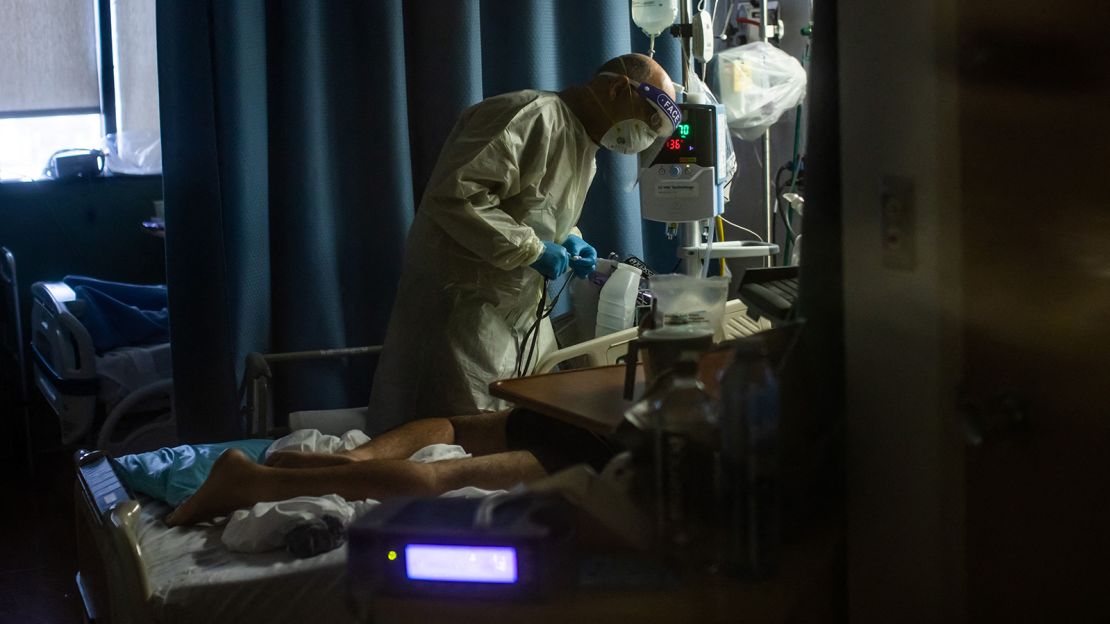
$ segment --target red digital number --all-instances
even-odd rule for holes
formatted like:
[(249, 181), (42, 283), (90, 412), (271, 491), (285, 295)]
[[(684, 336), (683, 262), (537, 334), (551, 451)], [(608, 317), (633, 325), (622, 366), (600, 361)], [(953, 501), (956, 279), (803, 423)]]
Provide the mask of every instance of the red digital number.
[(677, 151), (681, 150), (683, 142), (681, 139), (669, 139), (666, 144), (666, 148), (670, 151)]

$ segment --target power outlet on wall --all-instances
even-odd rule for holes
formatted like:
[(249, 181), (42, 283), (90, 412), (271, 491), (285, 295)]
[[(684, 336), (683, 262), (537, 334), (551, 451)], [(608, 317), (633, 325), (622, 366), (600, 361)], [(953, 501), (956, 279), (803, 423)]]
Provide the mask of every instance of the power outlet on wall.
[(882, 257), (882, 265), (893, 270), (912, 271), (916, 268), (916, 239), (914, 193), (913, 183), (911, 179), (895, 176), (884, 176), (882, 180), (882, 188), (880, 196), (880, 226)]

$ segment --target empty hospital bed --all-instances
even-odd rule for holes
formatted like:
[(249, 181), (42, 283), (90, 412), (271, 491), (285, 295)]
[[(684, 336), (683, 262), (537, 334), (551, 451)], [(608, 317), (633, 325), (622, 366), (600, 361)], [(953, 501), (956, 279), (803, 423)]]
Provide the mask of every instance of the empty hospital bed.
[(31, 348), (34, 361), (34, 383), (58, 417), (63, 444), (76, 445), (92, 438), (99, 449), (117, 454), (148, 450), (176, 444), (176, 425), (171, 408), (172, 400), (171, 352), (168, 340), (147, 344), (121, 347), (97, 353), (93, 338), (83, 322), (87, 312), (86, 302), (79, 299), (73, 288), (63, 282), (37, 282), (32, 285)]

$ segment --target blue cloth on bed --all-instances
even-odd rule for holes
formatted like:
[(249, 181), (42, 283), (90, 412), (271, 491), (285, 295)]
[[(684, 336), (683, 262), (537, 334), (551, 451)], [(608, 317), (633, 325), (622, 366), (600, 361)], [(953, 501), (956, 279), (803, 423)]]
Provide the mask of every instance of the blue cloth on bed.
[(215, 461), (222, 452), (231, 448), (239, 449), (256, 462), (262, 462), (266, 450), (274, 440), (267, 439), (249, 439), (222, 443), (190, 445), (184, 445), (142, 453), (122, 456), (113, 460), (123, 483), (134, 492), (145, 494), (176, 506), (197, 490), (207, 477)]
[(165, 342), (169, 340), (169, 322), (167, 288), (163, 285), (139, 285), (105, 281), (81, 276), (67, 276), (61, 281), (74, 290), (77, 299), (84, 302), (86, 309), (80, 319), (92, 338), (95, 350), (99, 353), (124, 346)]

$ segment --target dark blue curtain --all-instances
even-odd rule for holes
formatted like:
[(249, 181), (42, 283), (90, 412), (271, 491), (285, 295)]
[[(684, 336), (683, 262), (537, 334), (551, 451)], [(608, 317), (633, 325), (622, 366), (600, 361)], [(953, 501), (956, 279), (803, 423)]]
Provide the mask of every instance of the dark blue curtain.
[[(603, 61), (623, 53), (648, 50), (647, 39), (631, 24), (628, 0), (376, 0), (333, 2), (306, 0), (158, 0), (159, 71), (167, 235), (167, 261), (177, 409), (182, 437), (194, 441), (240, 437), (236, 389), (246, 353), (378, 344), (383, 340), (400, 268), (405, 235), (438, 152), (459, 111), (487, 96), (524, 87), (554, 90), (586, 80)], [(636, 174), (633, 159), (603, 153), (580, 226), (600, 253), (636, 254), (667, 270), (674, 261), (673, 246), (663, 241), (661, 224), (644, 224), (639, 217), (637, 195), (626, 190)], [(371, 371), (368, 366), (301, 368), (289, 381), (292, 408), (358, 405), (367, 401)], [(678, 45), (666, 36), (657, 43), (657, 59), (679, 80)]]

